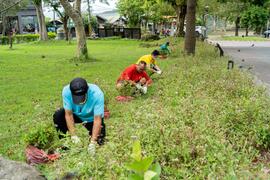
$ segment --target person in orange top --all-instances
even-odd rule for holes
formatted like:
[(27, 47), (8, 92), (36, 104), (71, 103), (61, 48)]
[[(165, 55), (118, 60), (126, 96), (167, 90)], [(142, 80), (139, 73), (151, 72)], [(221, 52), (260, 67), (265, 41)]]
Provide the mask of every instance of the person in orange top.
[(152, 81), (145, 71), (146, 67), (146, 63), (145, 61), (141, 61), (137, 64), (133, 64), (128, 67), (123, 71), (118, 79), (117, 80), (116, 87), (118, 90), (123, 89), (127, 81), (130, 85), (137, 87), (136, 88), (140, 90), (141, 90), (142, 93), (146, 94), (147, 90), (147, 88), (152, 82)]

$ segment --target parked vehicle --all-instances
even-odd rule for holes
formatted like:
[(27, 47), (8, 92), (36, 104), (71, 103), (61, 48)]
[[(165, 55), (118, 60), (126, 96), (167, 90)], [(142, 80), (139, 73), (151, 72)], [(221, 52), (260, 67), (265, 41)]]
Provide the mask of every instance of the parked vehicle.
[[(202, 37), (206, 36), (206, 27), (204, 26), (196, 26), (195, 29), (196, 37)], [(184, 28), (184, 32), (186, 33), (186, 25)]]
[(270, 29), (267, 30), (263, 33), (265, 38), (269, 38), (270, 34)]

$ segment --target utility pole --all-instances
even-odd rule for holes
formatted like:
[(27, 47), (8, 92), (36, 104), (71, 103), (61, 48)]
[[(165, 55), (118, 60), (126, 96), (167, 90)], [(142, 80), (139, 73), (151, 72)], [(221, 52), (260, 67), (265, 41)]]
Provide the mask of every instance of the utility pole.
[[(53, 21), (54, 29), (55, 33), (57, 33), (56, 28), (56, 24), (55, 19), (56, 21), (55, 14), (55, 10), (53, 8)], [(55, 6), (55, 1), (53, 1), (53, 2)]]

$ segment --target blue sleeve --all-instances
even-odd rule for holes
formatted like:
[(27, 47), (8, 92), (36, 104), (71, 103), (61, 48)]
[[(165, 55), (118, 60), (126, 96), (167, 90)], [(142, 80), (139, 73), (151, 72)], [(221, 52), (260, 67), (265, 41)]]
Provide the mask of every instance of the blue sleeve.
[(101, 92), (100, 92), (97, 98), (94, 108), (94, 116), (100, 116), (104, 117), (104, 94)]
[(71, 103), (72, 97), (70, 97), (66, 91), (66, 89), (64, 88), (62, 93), (63, 103), (63, 108), (66, 110), (72, 110), (72, 101)]

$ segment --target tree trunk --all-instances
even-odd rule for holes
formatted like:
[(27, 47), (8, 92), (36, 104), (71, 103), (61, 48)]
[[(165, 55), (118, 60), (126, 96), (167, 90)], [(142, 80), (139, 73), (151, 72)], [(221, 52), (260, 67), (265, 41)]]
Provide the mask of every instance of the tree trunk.
[(213, 31), (216, 32), (216, 31), (217, 27), (216, 29), (217, 23), (217, 16), (215, 14), (213, 17)]
[(228, 31), (227, 30), (227, 27), (228, 17), (226, 17), (224, 23), (224, 32)]
[(77, 57), (80, 59), (88, 59), (88, 52), (86, 40), (86, 36), (82, 18), (80, 12), (80, 5), (81, 1), (80, 0), (76, 0), (75, 4), (75, 8), (72, 8), (72, 7), (67, 0), (60, 0), (60, 2), (65, 10), (69, 17), (71, 17), (75, 25), (76, 34), (77, 44)]
[(187, 22), (186, 27), (185, 44), (185, 51), (188, 55), (193, 54), (195, 54), (196, 38), (195, 30), (196, 16), (196, 0), (188, 0), (187, 3)]
[(177, 17), (176, 28), (175, 36), (178, 37), (184, 37), (185, 33), (184, 30), (185, 20), (187, 11), (187, 7), (186, 5), (182, 5), (180, 6), (174, 6), (174, 8), (176, 12)]
[(40, 39), (41, 41), (45, 41), (48, 40), (48, 35), (46, 27), (45, 18), (42, 7), (42, 4), (34, 4), (35, 6), (38, 20), (39, 28)]
[(69, 17), (67, 16), (65, 16), (62, 18), (61, 19), (63, 23), (63, 27), (65, 35), (65, 40), (68, 41), (69, 39), (69, 34), (68, 30), (69, 32), (68, 27), (68, 21)]
[(239, 26), (240, 22), (240, 17), (238, 16), (235, 21), (235, 36), (239, 36), (239, 32), (240, 24)]
[(9, 39), (9, 46), (10, 44), (9, 48), (12, 49), (13, 47), (13, 42), (12, 38), (13, 34), (12, 30), (10, 29), (8, 33)]
[(2, 16), (4, 17), (1, 19), (3, 19), (2, 24), (2, 35), (5, 36), (6, 34), (7, 21), (6, 16)]
[(246, 29), (246, 35), (244, 36), (248, 36), (249, 30), (248, 26)]

